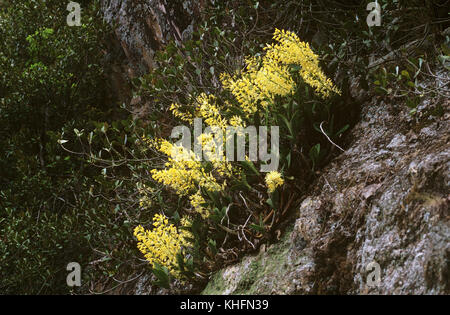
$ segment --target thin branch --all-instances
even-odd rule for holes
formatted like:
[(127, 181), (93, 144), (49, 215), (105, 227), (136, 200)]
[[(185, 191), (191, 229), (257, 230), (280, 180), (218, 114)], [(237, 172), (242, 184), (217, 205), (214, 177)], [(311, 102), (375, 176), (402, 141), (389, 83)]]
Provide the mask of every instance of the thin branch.
[(329, 137), (324, 131), (322, 127), (322, 126), (324, 122), (321, 122), (320, 127), (320, 129), (325, 136), (328, 140), (331, 143), (343, 152), (344, 152), (346, 151), (332, 141)]

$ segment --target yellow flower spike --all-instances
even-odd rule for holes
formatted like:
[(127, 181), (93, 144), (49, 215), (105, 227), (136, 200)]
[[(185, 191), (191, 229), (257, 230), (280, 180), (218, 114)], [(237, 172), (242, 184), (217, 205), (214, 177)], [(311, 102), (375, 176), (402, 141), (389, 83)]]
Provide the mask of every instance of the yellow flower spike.
[[(153, 230), (149, 231), (145, 231), (143, 227), (139, 225), (134, 230), (134, 234), (138, 241), (137, 248), (141, 251), (148, 262), (152, 265), (157, 263), (168, 268), (168, 269), (174, 276), (178, 275), (176, 268), (177, 254), (182, 251), (182, 248), (189, 245), (186, 239), (187, 235), (185, 231), (178, 232), (175, 226), (169, 224), (168, 220), (164, 215), (156, 214), (153, 219)], [(183, 226), (186, 226), (186, 221), (184, 221)]]
[(269, 193), (273, 193), (276, 189), (278, 187), (283, 185), (284, 183), (284, 181), (280, 173), (276, 171), (273, 171), (266, 174), (265, 181), (267, 188), (268, 186), (268, 191)]
[(194, 194), (189, 197), (190, 201), (191, 204), (195, 211), (201, 215), (203, 219), (207, 219), (209, 216), (209, 210), (201, 205), (205, 203), (205, 200), (201, 194), (200, 190)]
[(193, 120), (193, 117), (191, 113), (187, 113), (183, 112), (180, 110), (181, 107), (182, 106), (176, 103), (172, 103), (169, 109), (171, 110), (173, 115), (183, 121), (184, 121), (188, 122), (192, 124)]

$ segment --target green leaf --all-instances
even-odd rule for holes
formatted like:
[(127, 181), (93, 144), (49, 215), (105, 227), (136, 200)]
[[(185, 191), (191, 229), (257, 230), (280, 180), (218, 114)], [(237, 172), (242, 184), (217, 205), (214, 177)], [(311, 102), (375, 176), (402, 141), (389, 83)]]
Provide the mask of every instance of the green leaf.
[(402, 70), (401, 73), (401, 75), (405, 77), (409, 80), (410, 80), (410, 76), (408, 71), (406, 70)]
[(286, 155), (287, 167), (288, 168), (290, 168), (291, 164), (291, 152), (290, 152)]
[(255, 175), (259, 176), (260, 174), (260, 173), (256, 168), (253, 162), (252, 161), (248, 161), (246, 160), (244, 161), (240, 161), (243, 166), (248, 170), (251, 170)]
[(275, 209), (275, 207), (271, 198), (268, 198), (266, 201), (266, 202), (271, 208)]
[(292, 124), (291, 123), (284, 115), (281, 114), (277, 115), (280, 117), (285, 124), (289, 131), (290, 136), (293, 137), (294, 135), (292, 128)]
[(163, 288), (169, 289), (170, 287), (170, 274), (167, 268), (155, 262), (152, 271), (153, 274), (157, 277), (158, 281), (154, 282), (154, 284)]
[(252, 224), (251, 223), (250, 228), (258, 232), (265, 232), (265, 228), (262, 226), (254, 224)]
[(375, 92), (379, 93), (380, 94), (389, 94), (389, 91), (385, 88), (380, 86), (375, 88)]
[(216, 241), (212, 239), (208, 239), (208, 246), (214, 256), (217, 252)]
[(309, 154), (310, 157), (312, 161), (313, 165), (312, 169), (314, 170), (316, 164), (320, 155), (320, 143), (318, 143), (310, 149)]
[(337, 132), (336, 131), (335, 137), (338, 137), (344, 133), (349, 127), (348, 123), (347, 125), (346, 125)]

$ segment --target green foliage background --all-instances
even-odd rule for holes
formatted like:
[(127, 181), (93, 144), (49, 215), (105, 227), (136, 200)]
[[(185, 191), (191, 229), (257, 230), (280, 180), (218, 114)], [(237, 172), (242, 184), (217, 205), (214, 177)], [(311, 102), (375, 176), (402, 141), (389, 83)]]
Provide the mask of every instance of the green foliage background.
[[(105, 252), (119, 243), (114, 231), (122, 229), (111, 215), (111, 204), (101, 197), (93, 197), (92, 186), (106, 191), (110, 188), (101, 183), (100, 170), (87, 164), (83, 158), (64, 152), (57, 141), (65, 133), (70, 133), (68, 140), (75, 140), (73, 128), (87, 129), (101, 123), (127, 116), (119, 111), (112, 102), (110, 87), (105, 83), (108, 66), (104, 61), (105, 38), (110, 30), (103, 24), (97, 1), (79, 1), (83, 9), (82, 27), (69, 27), (66, 23), (66, 3), (61, 1), (15, 0), (5, 2), (0, 15), (0, 129), (0, 293), (68, 293), (70, 289), (65, 282), (67, 264), (72, 261), (79, 261), (84, 269), (95, 257), (93, 247)], [(85, 282), (90, 273), (84, 272)], [(107, 232), (101, 229), (108, 224)]]

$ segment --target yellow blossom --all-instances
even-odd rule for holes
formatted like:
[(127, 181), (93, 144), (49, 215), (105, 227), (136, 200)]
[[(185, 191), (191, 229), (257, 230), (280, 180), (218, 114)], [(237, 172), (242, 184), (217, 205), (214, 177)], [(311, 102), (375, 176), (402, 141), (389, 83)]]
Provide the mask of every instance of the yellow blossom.
[(160, 143), (159, 150), (168, 156), (168, 161), (165, 165), (166, 167), (161, 170), (153, 169), (151, 172), (153, 179), (170, 187), (176, 191), (176, 193), (182, 196), (188, 194), (192, 191), (197, 189), (198, 185), (210, 191), (220, 191), (224, 188), (218, 183), (216, 179), (210, 172), (206, 172), (201, 161), (197, 161), (193, 152), (184, 148), (183, 146), (175, 146), (163, 139)]
[(230, 91), (236, 99), (247, 117), (257, 112), (259, 104), (264, 109), (273, 104), (276, 96), (286, 96), (292, 94), (296, 87), (289, 70), (292, 65), (300, 66), (299, 72), (305, 83), (313, 87), (318, 94), (325, 98), (329, 96), (331, 92), (340, 94), (340, 91), (335, 87), (330, 79), (326, 77), (320, 68), (318, 56), (311, 49), (308, 43), (302, 42), (295, 33), (283, 30), (275, 29), (273, 39), (279, 43), (265, 46), (266, 54), (262, 57), (252, 57), (246, 59), (246, 67), (239, 77), (232, 76), (223, 73), (220, 77), (224, 89)]
[(181, 107), (181, 105), (176, 103), (172, 103), (169, 109), (171, 110), (174, 116), (179, 118), (180, 120), (185, 121), (191, 123), (193, 122), (193, 117), (191, 113), (182, 112), (180, 109)]
[(331, 80), (327, 78), (320, 68), (318, 56), (311, 49), (308, 43), (302, 42), (295, 33), (283, 30), (276, 29), (273, 38), (278, 44), (267, 45), (266, 50), (266, 58), (271, 59), (286, 65), (292, 64), (301, 66), (300, 74), (305, 82), (314, 88), (318, 94), (325, 98), (329, 96), (331, 92), (339, 94), (341, 93), (333, 84)]
[(190, 245), (185, 238), (189, 235), (184, 232), (179, 232), (173, 224), (169, 224), (168, 220), (164, 215), (156, 214), (153, 219), (153, 230), (146, 230), (140, 225), (134, 229), (134, 234), (138, 241), (137, 246), (139, 250), (143, 253), (147, 261), (153, 266), (157, 264), (164, 266), (175, 276), (177, 276), (176, 265), (177, 267), (177, 254), (182, 252), (183, 247)]
[(195, 211), (201, 215), (203, 219), (207, 219), (209, 216), (209, 210), (202, 205), (206, 202), (201, 193), (200, 190), (196, 193), (194, 194), (189, 197), (190, 201), (191, 204)]
[(268, 188), (269, 193), (270, 193), (274, 192), (276, 188), (283, 185), (284, 181), (280, 173), (276, 171), (268, 172), (265, 178), (266, 185)]

